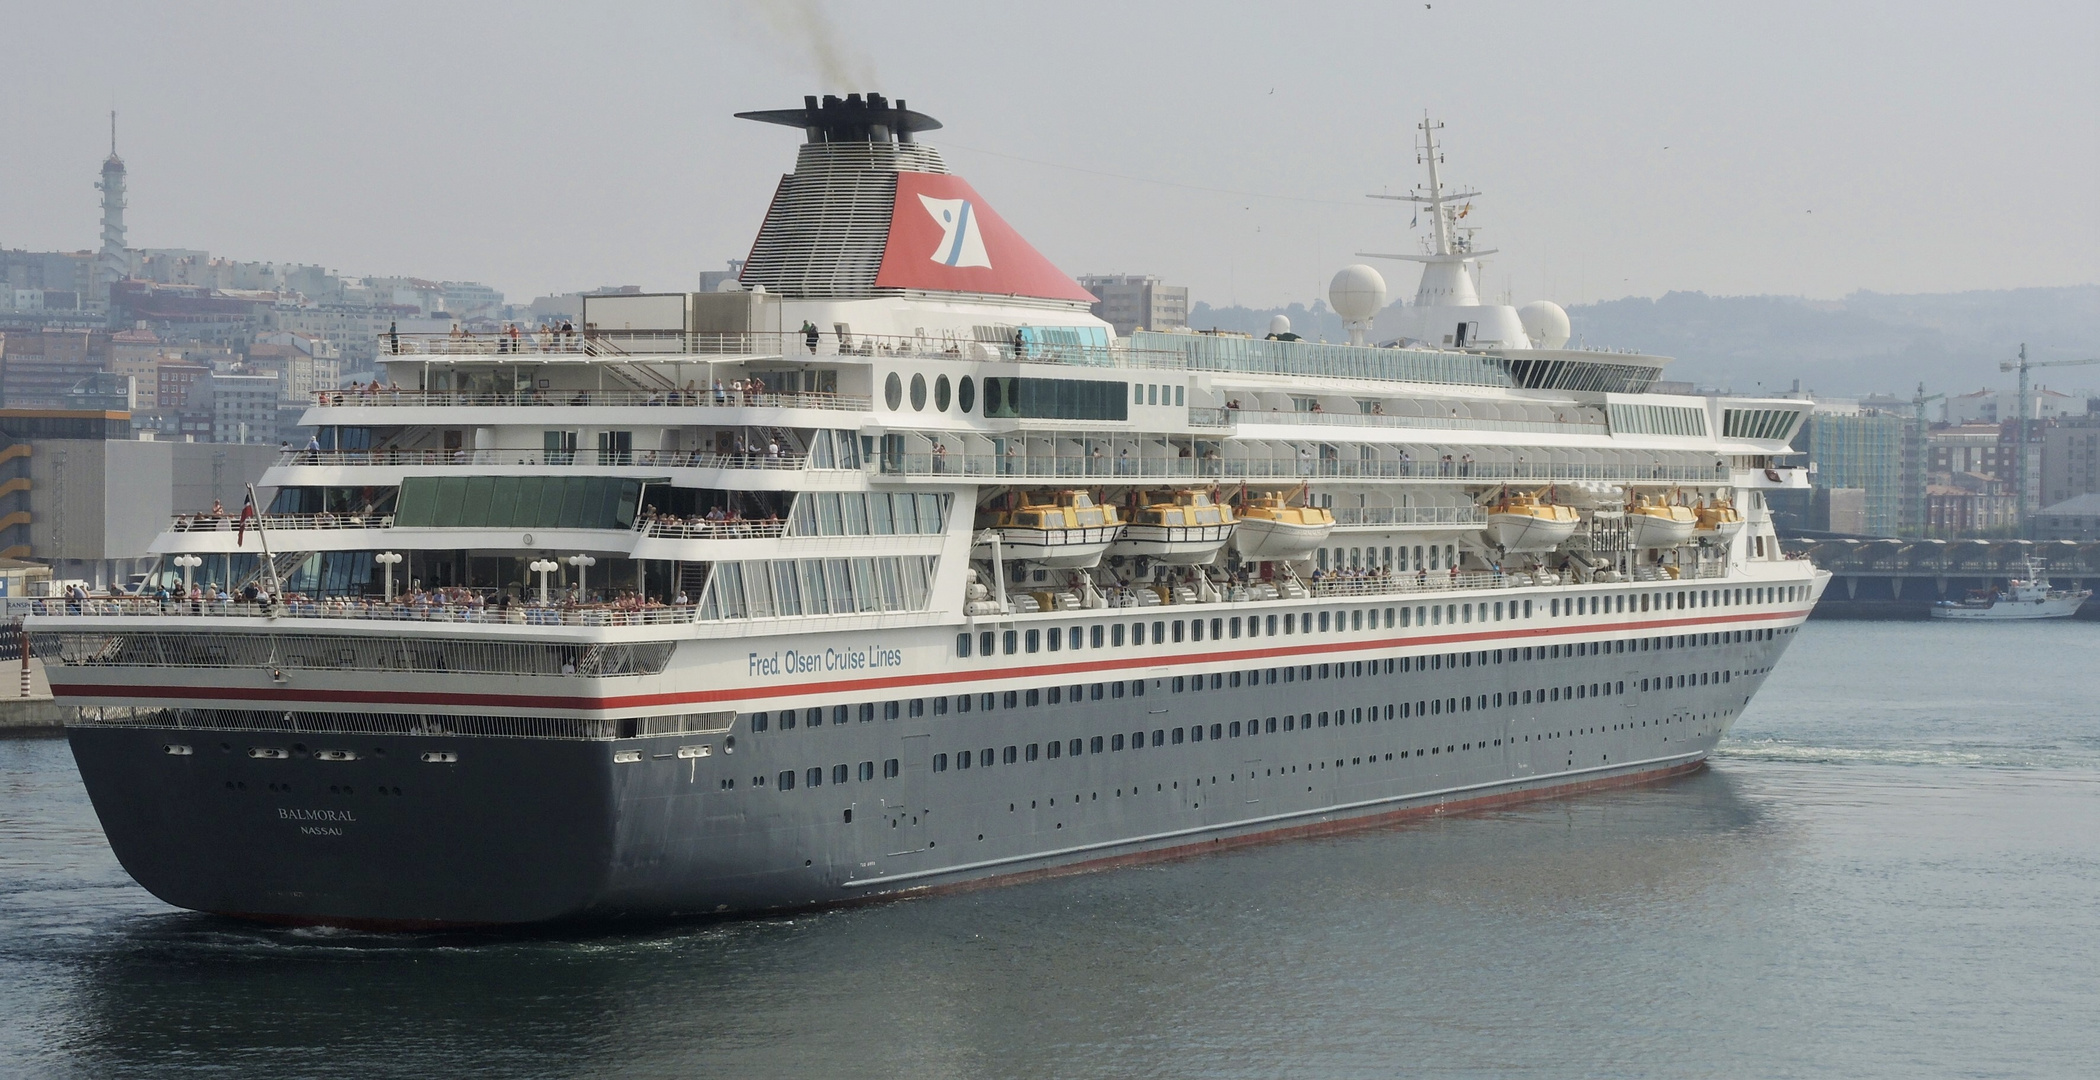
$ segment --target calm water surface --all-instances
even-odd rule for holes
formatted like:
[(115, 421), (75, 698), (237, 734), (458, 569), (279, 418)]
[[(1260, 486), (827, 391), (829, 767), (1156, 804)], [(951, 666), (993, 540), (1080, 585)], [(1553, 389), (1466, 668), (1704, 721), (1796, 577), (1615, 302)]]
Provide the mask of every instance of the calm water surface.
[(29, 1076), (671, 1076), (1851, 1076), (2100, 1076), (2100, 623), (2002, 627), (1811, 623), (1706, 772), (1664, 784), (1398, 828), (972, 893), (802, 917), (556, 936), (386, 936), (264, 929), (167, 909), (130, 882), (110, 856), (60, 740), (0, 740), (0, 1073)]

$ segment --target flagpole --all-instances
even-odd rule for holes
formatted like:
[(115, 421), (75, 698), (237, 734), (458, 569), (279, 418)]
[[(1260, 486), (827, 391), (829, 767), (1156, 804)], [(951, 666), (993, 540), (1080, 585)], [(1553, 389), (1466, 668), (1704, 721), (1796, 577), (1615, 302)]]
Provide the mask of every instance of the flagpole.
[(264, 557), (264, 569), (274, 603), (282, 603), (282, 588), (274, 567), (274, 560), (269, 547), (263, 525), (263, 515), (260, 510), (256, 498), (253, 484), (247, 484), (246, 488), (250, 506), (258, 507), (255, 517), (256, 529)]

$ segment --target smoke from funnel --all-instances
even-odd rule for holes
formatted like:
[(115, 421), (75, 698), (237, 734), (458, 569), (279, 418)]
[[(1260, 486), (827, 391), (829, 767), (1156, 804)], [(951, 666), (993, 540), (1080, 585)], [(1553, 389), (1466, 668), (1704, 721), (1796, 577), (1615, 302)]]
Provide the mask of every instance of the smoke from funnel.
[(756, 5), (756, 11), (768, 30), (783, 44), (802, 54), (817, 72), (826, 91), (861, 92), (878, 88), (872, 58), (843, 37), (840, 27), (820, 0), (769, 0)]

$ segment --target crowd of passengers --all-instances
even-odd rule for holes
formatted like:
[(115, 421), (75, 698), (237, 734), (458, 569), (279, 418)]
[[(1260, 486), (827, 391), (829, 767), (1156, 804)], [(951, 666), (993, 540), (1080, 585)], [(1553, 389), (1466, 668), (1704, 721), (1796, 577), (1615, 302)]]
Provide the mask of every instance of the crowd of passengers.
[(543, 604), (534, 597), (458, 587), (415, 588), (391, 601), (372, 596), (315, 596), (291, 590), (278, 599), (266, 587), (251, 584), (234, 593), (215, 583), (193, 584), (185, 594), (181, 587), (159, 586), (147, 594), (126, 594), (113, 587), (106, 596), (97, 596), (76, 584), (55, 600), (37, 601), (38, 614), (172, 614), (281, 614), (306, 617), (367, 618), (530, 624), (554, 624), (599, 617), (615, 622), (627, 617), (646, 622), (652, 613), (691, 608), (691, 599), (682, 589), (668, 602), (623, 590), (560, 597)]

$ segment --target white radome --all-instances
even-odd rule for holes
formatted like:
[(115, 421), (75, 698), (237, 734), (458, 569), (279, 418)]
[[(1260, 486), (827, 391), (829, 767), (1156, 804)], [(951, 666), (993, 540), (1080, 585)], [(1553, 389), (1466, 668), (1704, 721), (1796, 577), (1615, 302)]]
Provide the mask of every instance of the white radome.
[(1287, 316), (1278, 314), (1272, 317), (1268, 326), (1268, 334), (1272, 336), (1278, 336), (1289, 333), (1291, 329), (1291, 323)]
[(1336, 313), (1349, 322), (1367, 323), (1384, 307), (1387, 291), (1384, 279), (1375, 268), (1361, 263), (1345, 267), (1336, 274), (1330, 285), (1329, 300)]
[(1571, 323), (1566, 311), (1556, 302), (1541, 300), (1523, 305), (1518, 311), (1519, 321), (1533, 348), (1544, 349), (1558, 349), (1564, 347), (1571, 335)]

